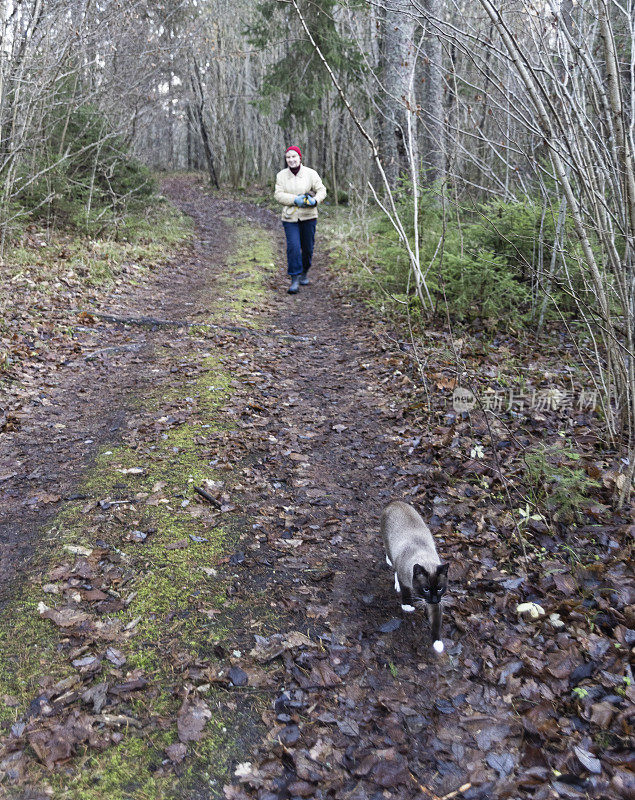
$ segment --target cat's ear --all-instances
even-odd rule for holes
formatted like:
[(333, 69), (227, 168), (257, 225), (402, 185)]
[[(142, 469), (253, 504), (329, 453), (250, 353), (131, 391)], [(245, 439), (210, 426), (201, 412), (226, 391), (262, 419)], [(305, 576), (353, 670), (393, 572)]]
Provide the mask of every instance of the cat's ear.
[(449, 565), (448, 563), (437, 565), (436, 572), (438, 583), (445, 585), (447, 582), (448, 573)]
[(413, 580), (419, 577), (423, 577), (427, 580), (429, 577), (427, 572), (424, 567), (416, 563), (413, 567)]

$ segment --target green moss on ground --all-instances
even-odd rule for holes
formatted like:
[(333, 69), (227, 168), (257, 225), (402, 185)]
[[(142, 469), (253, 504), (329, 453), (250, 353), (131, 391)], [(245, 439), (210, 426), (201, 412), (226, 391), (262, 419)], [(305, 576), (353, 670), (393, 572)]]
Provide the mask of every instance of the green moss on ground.
[[(212, 661), (214, 645), (226, 638), (232, 625), (233, 610), (226, 598), (226, 576), (208, 573), (232, 548), (238, 534), (237, 523), (224, 514), (222, 525), (200, 519), (190, 513), (197, 505), (192, 487), (207, 479), (218, 479), (205, 452), (205, 433), (229, 428), (219, 409), (228, 399), (231, 376), (219, 357), (212, 353), (196, 363), (204, 368), (193, 378), (170, 384), (136, 405), (156, 420), (169, 415), (170, 406), (196, 403), (188, 421), (163, 431), (145, 433), (145, 439), (132, 445), (116, 443), (102, 448), (78, 491), (95, 501), (122, 498), (132, 501), (102, 510), (83, 499), (66, 504), (48, 533), (53, 542), (48, 568), (76, 559), (64, 546), (94, 547), (96, 538), (119, 550), (125, 571), (133, 576), (123, 584), (121, 595), (127, 606), (109, 616), (127, 624), (137, 620), (131, 639), (115, 643), (128, 658), (122, 673), (142, 668), (149, 687), (125, 701), (125, 713), (136, 719), (168, 720), (169, 730), (151, 725), (142, 731), (122, 729), (123, 741), (104, 750), (81, 753), (51, 774), (41, 773), (40, 787), (49, 786), (55, 797), (76, 800), (137, 800), (182, 797), (193, 791), (219, 795), (230, 763), (240, 745), (234, 716), (227, 718), (213, 689), (207, 697), (213, 715), (200, 742), (189, 744), (187, 759), (176, 770), (165, 761), (165, 747), (176, 740), (174, 717), (183, 699), (177, 692), (184, 680), (178, 663), (188, 659)], [(46, 675), (58, 680), (75, 672), (61, 643), (65, 633), (40, 617), (36, 606), (42, 601), (51, 607), (62, 602), (61, 595), (47, 594), (34, 582), (0, 616), (2, 655), (0, 662), (0, 695), (12, 698), (9, 705), (0, 702), (0, 722), (10, 723), (22, 717), (29, 702), (39, 694), (40, 679)], [(267, 276), (275, 270), (271, 237), (245, 224), (235, 223), (236, 249), (228, 260), (221, 289), (231, 297), (218, 300), (210, 310), (208, 325), (217, 320), (256, 324), (243, 312), (265, 297)], [(144, 543), (127, 542), (124, 534), (136, 528), (152, 531)], [(92, 683), (111, 679), (111, 664), (104, 663)], [(188, 541), (184, 549), (165, 549), (181, 539)], [(223, 470), (222, 481), (231, 482), (231, 474)], [(156, 505), (145, 503), (154, 490)], [(124, 471), (141, 468), (141, 473)], [(200, 337), (201, 329), (190, 333)]]
[(58, 651), (57, 641), (49, 621), (41, 618), (37, 610), (37, 606), (41, 593), (34, 587), (18, 605), (12, 605), (4, 610), (0, 618), (0, 703), (0, 723), (11, 724), (21, 717), (26, 706), (40, 693), (39, 682), (43, 676), (52, 676), (56, 681), (66, 677), (74, 671)]
[(218, 318), (218, 313), (222, 312), (224, 318), (231, 317), (232, 321), (257, 327), (257, 321), (246, 313), (253, 305), (263, 298), (266, 289), (267, 279), (276, 273), (275, 257), (271, 237), (261, 229), (240, 221), (230, 220), (237, 245), (232, 256), (227, 261), (225, 286), (231, 293), (224, 298), (222, 308), (217, 308), (214, 318)]
[[(102, 753), (89, 753), (79, 760), (78, 769), (58, 782), (57, 775), (49, 782), (58, 800), (148, 800), (178, 800), (192, 796), (222, 796), (221, 785), (217, 777), (227, 772), (232, 760), (237, 756), (231, 720), (220, 715), (207, 723), (205, 736), (200, 742), (190, 743), (187, 756), (177, 774), (165, 765), (165, 748), (178, 741), (174, 731), (154, 730), (130, 733), (117, 745)], [(178, 704), (171, 710), (176, 711)]]
[[(198, 377), (164, 387), (162, 393), (136, 400), (136, 407), (147, 412), (165, 410), (172, 404), (178, 404), (188, 397), (192, 397), (201, 418), (207, 414), (214, 419), (214, 425), (224, 427), (223, 421), (217, 418), (216, 410), (227, 399), (231, 377), (225, 369), (220, 358), (213, 355), (191, 357), (199, 373)], [(188, 332), (190, 336), (203, 342), (206, 336), (215, 331), (211, 324), (200, 323), (190, 328)], [(202, 420), (200, 424), (204, 424), (210, 420)], [(210, 316), (216, 312), (210, 310)]]
[(171, 742), (168, 732), (144, 732), (143, 735), (135, 734), (126, 736), (120, 744), (98, 754), (92, 753), (82, 759), (80, 768), (72, 774), (64, 776), (64, 782), (60, 785), (56, 779), (50, 781), (56, 792), (56, 797), (83, 800), (132, 800), (159, 800), (167, 797), (165, 782), (161, 775), (157, 773), (165, 756), (163, 749)]

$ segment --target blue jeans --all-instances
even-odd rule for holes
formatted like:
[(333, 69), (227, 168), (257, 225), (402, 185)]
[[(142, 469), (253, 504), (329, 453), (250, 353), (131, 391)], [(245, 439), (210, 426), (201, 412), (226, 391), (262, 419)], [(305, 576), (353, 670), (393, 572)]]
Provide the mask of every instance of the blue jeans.
[(314, 241), (317, 218), (296, 222), (283, 222), (287, 244), (287, 252), (288, 274), (294, 276), (310, 270), (314, 245)]

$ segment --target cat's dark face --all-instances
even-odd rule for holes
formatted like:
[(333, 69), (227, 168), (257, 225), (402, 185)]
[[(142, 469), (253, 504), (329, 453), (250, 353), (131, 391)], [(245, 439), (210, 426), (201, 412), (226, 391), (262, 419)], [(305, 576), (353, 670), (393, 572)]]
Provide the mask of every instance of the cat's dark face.
[(435, 570), (430, 572), (420, 565), (416, 564), (413, 569), (413, 593), (415, 600), (424, 601), (431, 604), (439, 603), (447, 588), (448, 563), (438, 565)]

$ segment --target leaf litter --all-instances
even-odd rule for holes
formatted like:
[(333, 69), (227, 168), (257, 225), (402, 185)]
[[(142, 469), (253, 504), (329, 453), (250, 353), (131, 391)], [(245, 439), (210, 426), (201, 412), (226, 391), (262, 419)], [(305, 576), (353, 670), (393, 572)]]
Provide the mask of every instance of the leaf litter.
[[(626, 547), (633, 530), (627, 516), (610, 513), (611, 462), (598, 445), (594, 415), (580, 411), (573, 421), (586, 447), (585, 464), (604, 478), (585, 514), (574, 526), (526, 514), (520, 536), (514, 514), (525, 507), (523, 453), (531, 439), (557, 438), (564, 421), (557, 411), (490, 419), (453, 414), (448, 402), (455, 383), (444, 362), (445, 334), (429, 336), (431, 413), (409, 357), (389, 344), (392, 332), (359, 304), (341, 303), (335, 286), (315, 292), (299, 314), (294, 306), (281, 305), (275, 327), (316, 337), (310, 342), (223, 336), (214, 339), (235, 379), (224, 412), (236, 427), (231, 431), (210, 431), (202, 438), (218, 470), (229, 464), (239, 478), (204, 484), (218, 505), (209, 515), (239, 513), (249, 521), (238, 550), (204, 569), (231, 575), (231, 600), (248, 608), (256, 591), (265, 594), (274, 619), (267, 632), (233, 631), (237, 647), (227, 644), (215, 661), (166, 652), (182, 673), (180, 710), (170, 722), (179, 739), (164, 752), (175, 769), (188, 755), (188, 744), (203, 737), (212, 712), (199, 690), (220, 687), (231, 710), (232, 693), (261, 692), (261, 742), (234, 764), (234, 781), (223, 788), (226, 798), (331, 797), (365, 800), (375, 797), (628, 797), (632, 789), (633, 682), (628, 660), (635, 638), (635, 589)], [(128, 565), (116, 549), (94, 543), (68, 551), (75, 558), (53, 567), (42, 581), (61, 602), (41, 605), (40, 614), (61, 630), (74, 673), (60, 682), (43, 675), (40, 693), (5, 741), (0, 764), (10, 781), (25, 776), (29, 750), (49, 769), (58, 769), (85, 748), (101, 749), (121, 740), (121, 728), (149, 725), (131, 715), (130, 696), (154, 688), (142, 669), (125, 672), (128, 642), (140, 620), (124, 625), (112, 615), (125, 608)], [(418, 505), (424, 512), (452, 569), (444, 626), (446, 653), (440, 660), (430, 654), (428, 622), (418, 613), (401, 617), (376, 532), (380, 509), (395, 495)], [(474, 371), (497, 360), (476, 340), (463, 344), (462, 355)], [(157, 483), (143, 502), (173, 502)], [(178, 552), (200, 544), (190, 536), (163, 547)], [(105, 681), (95, 672), (106, 660), (114, 672)], [(180, 424), (167, 413), (159, 430)], [(202, 606), (200, 612), (213, 619), (217, 609)], [(497, 350), (515, 346), (508, 339)]]

